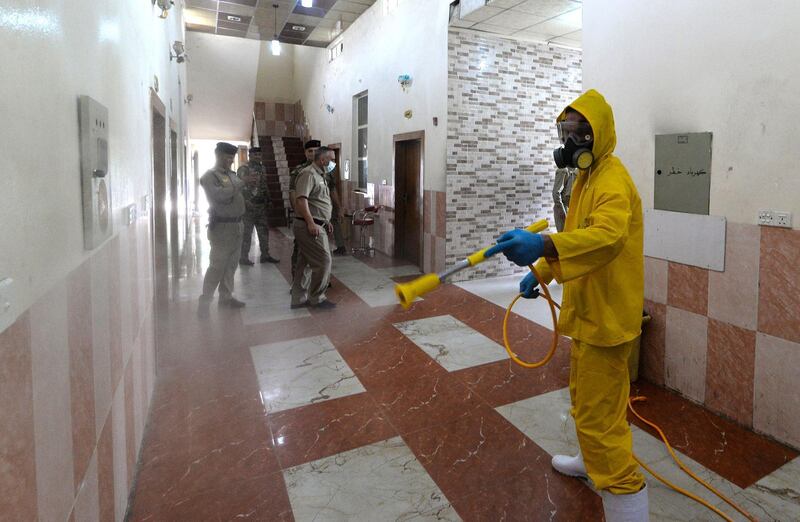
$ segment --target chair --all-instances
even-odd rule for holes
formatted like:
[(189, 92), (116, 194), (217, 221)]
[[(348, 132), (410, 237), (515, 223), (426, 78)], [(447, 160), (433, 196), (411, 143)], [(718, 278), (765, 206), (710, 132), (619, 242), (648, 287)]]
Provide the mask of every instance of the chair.
[(368, 236), (368, 229), (374, 225), (382, 207), (379, 205), (377, 206), (370, 206), (360, 210), (354, 211), (352, 219), (352, 226), (358, 227), (359, 235), (359, 246), (351, 249), (353, 254), (357, 254), (374, 255), (374, 248), (371, 234)]

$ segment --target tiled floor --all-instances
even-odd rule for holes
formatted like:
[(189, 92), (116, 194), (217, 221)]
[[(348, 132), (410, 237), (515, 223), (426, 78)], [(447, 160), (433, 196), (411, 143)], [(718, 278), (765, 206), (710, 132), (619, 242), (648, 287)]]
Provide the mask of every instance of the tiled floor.
[[(175, 302), (159, 333), (157, 389), (148, 422), (129, 520), (535, 520), (603, 520), (600, 498), (586, 483), (554, 473), (548, 464), (552, 453), (576, 450), (574, 431), (568, 412), (568, 340), (564, 340), (552, 362), (545, 369), (527, 370), (508, 362), (501, 344), (502, 307), (516, 291), (513, 279), (444, 286), (405, 311), (395, 305), (391, 279), (417, 274), (417, 269), (386, 258), (334, 258), (334, 280), (328, 297), (340, 304), (336, 311), (289, 313), (288, 270), (291, 243), (277, 231), (272, 236), (272, 252), (283, 260), (278, 266), (259, 265), (238, 271), (238, 295), (249, 302), (244, 311), (214, 310), (210, 319), (202, 324), (195, 317), (197, 277), (182, 283)], [(663, 389), (641, 382), (632, 391), (649, 397), (639, 412), (662, 425), (687, 465), (741, 502), (762, 520), (800, 520), (800, 461), (794, 451), (772, 442)], [(539, 304), (526, 302), (511, 325), (515, 351), (525, 358), (540, 357), (549, 347), (550, 335)], [(714, 520), (714, 515), (650, 480), (652, 520)], [(699, 494), (708, 495), (678, 472), (652, 432), (634, 421), (635, 451), (654, 467)]]

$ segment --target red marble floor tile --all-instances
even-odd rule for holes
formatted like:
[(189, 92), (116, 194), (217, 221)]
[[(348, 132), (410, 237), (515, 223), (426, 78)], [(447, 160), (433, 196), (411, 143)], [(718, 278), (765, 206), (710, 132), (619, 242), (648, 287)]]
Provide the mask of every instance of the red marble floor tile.
[(762, 227), (759, 273), (759, 294), (758, 331), (794, 342), (800, 342), (800, 319), (797, 314), (800, 309), (800, 267), (797, 262), (800, 252), (800, 230), (791, 230)]
[(267, 418), (272, 432), (273, 442), (282, 468), (285, 469), (396, 436), (397, 432), (389, 422), (386, 416), (366, 392), (356, 395), (330, 400), (302, 407), (270, 414)]
[(69, 275), (67, 288), (68, 338), (70, 357), (70, 393), (74, 475), (75, 484), (81, 484), (94, 449), (96, 440), (94, 378), (93, 360), (91, 287), (90, 262), (85, 262)]
[(651, 317), (651, 321), (643, 327), (640, 350), (640, 357), (639, 376), (655, 384), (664, 385), (665, 381), (666, 322), (666, 305), (645, 300), (645, 309)]
[(248, 346), (254, 346), (291, 340), (308, 337), (318, 336), (323, 334), (322, 327), (319, 321), (313, 321), (303, 316), (303, 318), (285, 320), (247, 326), (247, 342)]
[(32, 366), (30, 320), (29, 312), (25, 312), (10, 326), (0, 333), (0, 418), (3, 426), (0, 430), (0, 482), (0, 513), (9, 520), (36, 520), (38, 513), (37, 500), (34, 434)]
[(753, 407), (755, 363), (756, 332), (740, 328), (723, 322), (710, 319), (708, 326), (708, 346), (705, 401), (706, 406), (727, 416), (749, 427), (753, 425)]
[(97, 446), (98, 489), (99, 507), (99, 520), (104, 521), (113, 520), (115, 511), (114, 504), (115, 500), (114, 491), (113, 441), (112, 438), (111, 414), (108, 415), (101, 431)]
[(267, 475), (222, 485), (218, 488), (188, 497), (183, 497), (173, 502), (154, 500), (149, 504), (139, 500), (138, 495), (133, 501), (129, 521), (223, 521), (247, 519), (282, 522), (294, 520), (283, 477), (281, 472), (274, 472)]
[(708, 305), (708, 282), (709, 278), (707, 269), (685, 265), (669, 261), (668, 274), (668, 293), (667, 304), (679, 308), (702, 315), (707, 315)]
[(179, 437), (184, 434), (199, 430), (203, 430), (215, 426), (240, 422), (251, 417), (262, 417), (266, 414), (264, 406), (258, 393), (248, 394), (237, 393), (199, 398), (182, 394), (162, 395), (159, 389), (151, 408), (150, 425), (149, 430), (159, 438)]
[(396, 344), (389, 344), (385, 345), (378, 343), (359, 349), (340, 350), (344, 359), (366, 389), (375, 392), (386, 387), (404, 383), (425, 376), (432, 376), (446, 374), (446, 370), (437, 363), (412, 342), (406, 339)]
[(559, 348), (554, 357), (546, 367), (530, 369), (524, 368), (509, 360), (503, 360), (454, 372), (453, 376), (461, 380), (491, 406), (496, 407), (515, 402), (568, 386), (569, 376), (569, 351)]
[(142, 468), (137, 478), (136, 495), (144, 502), (150, 503), (162, 501), (174, 503), (203, 491), (214, 489), (243, 480), (269, 474), (280, 469), (265, 418), (249, 418), (236, 423), (214, 426), (210, 428), (194, 430), (185, 435), (164, 440), (149, 440), (142, 454)]
[(373, 395), (376, 402), (400, 433), (404, 434), (443, 423), (447, 423), (467, 415), (483, 404), (479, 397), (450, 374), (440, 373), (407, 381), (401, 381), (385, 387)]
[(404, 440), (449, 500), (477, 495), (489, 485), (518, 479), (532, 469), (549, 463), (548, 455), (517, 429), (491, 408), (484, 406), (455, 421), (404, 435)]
[(601, 497), (596, 494), (582, 481), (564, 476), (549, 469), (549, 462), (546, 469), (531, 469), (513, 479), (500, 482), (489, 482), (478, 492), (454, 499), (449, 499), (452, 505), (465, 522), (530, 521), (548, 520), (571, 521), (600, 521), (604, 520)]
[[(784, 464), (798, 456), (798, 452), (753, 432), (663, 388), (644, 382), (639, 382), (631, 385), (631, 396), (642, 395), (648, 397), (648, 401), (633, 405), (642, 416), (660, 426), (668, 438), (672, 446), (694, 460), (740, 487), (746, 488)], [(629, 419), (641, 428), (658, 437), (656, 432), (629, 413)]]

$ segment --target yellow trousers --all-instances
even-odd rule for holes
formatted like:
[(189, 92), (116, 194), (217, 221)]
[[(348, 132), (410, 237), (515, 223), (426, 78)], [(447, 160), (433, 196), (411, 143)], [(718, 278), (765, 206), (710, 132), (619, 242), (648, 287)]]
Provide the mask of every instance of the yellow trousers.
[(638, 492), (644, 484), (644, 479), (632, 454), (632, 434), (626, 418), (627, 401), (630, 391), (628, 361), (634, 341), (611, 347), (600, 347), (573, 340), (571, 351), (570, 381), (571, 413), (575, 421), (578, 440), (588, 474), (598, 490), (606, 490), (613, 494), (630, 494)]

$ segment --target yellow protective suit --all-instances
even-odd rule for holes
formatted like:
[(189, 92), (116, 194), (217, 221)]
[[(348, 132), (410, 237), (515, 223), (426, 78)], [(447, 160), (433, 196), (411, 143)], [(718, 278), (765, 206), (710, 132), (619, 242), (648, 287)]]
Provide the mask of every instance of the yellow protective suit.
[[(592, 127), (594, 136), (592, 151), (595, 159), (590, 169), (578, 171), (563, 232), (550, 236), (558, 252), (558, 259), (541, 259), (536, 267), (547, 283), (553, 278), (563, 285), (563, 296), (558, 326), (561, 332), (573, 339), (570, 380), (572, 414), (575, 419), (578, 437), (588, 474), (598, 489), (606, 489), (615, 494), (635, 493), (641, 489), (644, 480), (632, 455), (631, 431), (625, 417), (629, 386), (627, 360), (634, 340), (640, 335), (643, 303), (643, 221), (641, 203), (637, 190), (624, 166), (613, 154), (616, 140), (612, 110), (600, 93), (590, 89), (569, 105), (586, 118)], [(566, 118), (563, 111), (557, 121)]]

